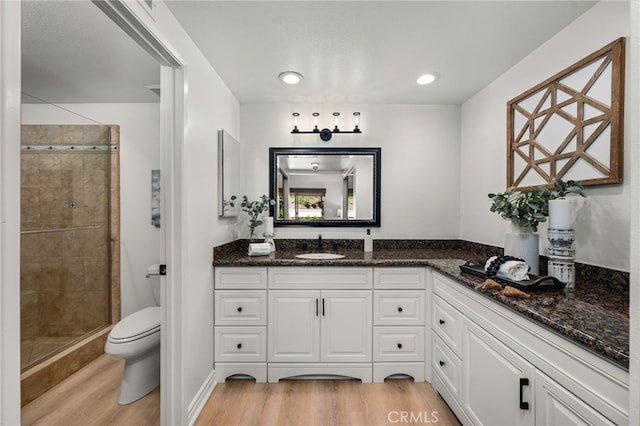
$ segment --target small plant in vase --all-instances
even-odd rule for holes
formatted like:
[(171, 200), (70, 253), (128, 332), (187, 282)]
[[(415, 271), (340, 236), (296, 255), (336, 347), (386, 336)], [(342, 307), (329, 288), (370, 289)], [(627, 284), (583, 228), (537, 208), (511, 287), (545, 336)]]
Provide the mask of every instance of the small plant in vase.
[(253, 241), (256, 228), (263, 224), (263, 222), (260, 218), (261, 214), (269, 209), (269, 205), (275, 205), (275, 200), (271, 199), (265, 195), (262, 195), (259, 200), (253, 201), (249, 201), (246, 195), (244, 195), (240, 206), (242, 210), (247, 213), (249, 217), (249, 221), (248, 225), (250, 229), (249, 239)]

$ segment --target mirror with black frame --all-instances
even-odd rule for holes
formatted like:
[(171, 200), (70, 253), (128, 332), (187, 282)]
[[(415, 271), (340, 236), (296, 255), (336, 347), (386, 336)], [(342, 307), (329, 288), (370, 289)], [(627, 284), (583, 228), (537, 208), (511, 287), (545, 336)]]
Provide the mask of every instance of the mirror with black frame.
[(270, 198), (276, 201), (270, 212), (276, 226), (357, 227), (380, 227), (380, 192), (381, 148), (269, 148), (270, 186)]

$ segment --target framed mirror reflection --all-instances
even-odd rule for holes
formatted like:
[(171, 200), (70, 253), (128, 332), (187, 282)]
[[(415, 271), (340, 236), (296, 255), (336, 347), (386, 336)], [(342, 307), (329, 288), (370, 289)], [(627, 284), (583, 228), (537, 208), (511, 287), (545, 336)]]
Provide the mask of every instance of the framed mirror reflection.
[(271, 207), (270, 215), (274, 217), (274, 226), (359, 227), (380, 227), (381, 148), (269, 148), (270, 198), (276, 200), (276, 204)]

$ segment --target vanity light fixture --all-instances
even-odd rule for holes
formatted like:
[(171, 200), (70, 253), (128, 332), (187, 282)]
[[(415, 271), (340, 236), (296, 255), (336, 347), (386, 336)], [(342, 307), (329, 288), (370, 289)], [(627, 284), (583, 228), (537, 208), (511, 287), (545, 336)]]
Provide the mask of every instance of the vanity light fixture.
[(303, 80), (303, 76), (299, 73), (294, 71), (287, 71), (280, 73), (278, 76), (279, 79), (286, 84), (291, 85), (295, 85), (299, 83)]
[(339, 122), (340, 112), (333, 112), (334, 120), (334, 126), (333, 130), (328, 128), (318, 129), (318, 121), (319, 113), (315, 112), (311, 115), (314, 117), (314, 128), (310, 131), (300, 131), (298, 128), (298, 118), (300, 114), (296, 112), (292, 113), (293, 119), (293, 126), (292, 134), (319, 134), (322, 141), (326, 142), (329, 141), (334, 133), (362, 133), (359, 127), (360, 112), (353, 112), (354, 120), (354, 129), (350, 131), (339, 130)]

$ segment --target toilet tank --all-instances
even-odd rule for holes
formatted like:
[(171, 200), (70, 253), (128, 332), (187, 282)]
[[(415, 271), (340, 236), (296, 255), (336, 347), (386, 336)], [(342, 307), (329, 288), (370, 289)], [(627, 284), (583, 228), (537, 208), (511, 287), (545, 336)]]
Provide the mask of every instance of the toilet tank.
[(160, 267), (159, 263), (148, 266), (147, 275), (156, 304), (156, 306), (160, 306), (161, 297), (160, 292), (161, 294), (160, 281), (161, 283)]

